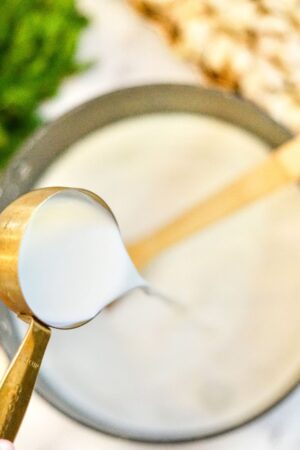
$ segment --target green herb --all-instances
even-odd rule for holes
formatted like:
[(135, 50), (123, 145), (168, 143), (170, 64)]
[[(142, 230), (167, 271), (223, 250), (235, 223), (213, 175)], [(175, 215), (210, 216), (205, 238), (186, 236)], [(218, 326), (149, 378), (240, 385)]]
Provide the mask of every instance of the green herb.
[(41, 101), (54, 95), (62, 79), (82, 69), (82, 66), (76, 63), (75, 54), (79, 37), (81, 32), (87, 24), (87, 19), (77, 11), (73, 0), (0, 0), (0, 168), (4, 165), (23, 139), (41, 122), (37, 112), (38, 107)]

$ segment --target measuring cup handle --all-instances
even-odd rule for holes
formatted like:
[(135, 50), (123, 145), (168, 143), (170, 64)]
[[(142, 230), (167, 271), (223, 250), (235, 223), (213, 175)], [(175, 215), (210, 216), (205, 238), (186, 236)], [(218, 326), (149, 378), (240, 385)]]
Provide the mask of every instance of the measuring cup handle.
[(49, 328), (43, 325), (33, 318), (29, 318), (29, 328), (17, 353), (10, 365), (0, 385), (0, 438), (13, 442), (21, 424), (32, 394), (41, 363), (46, 348), (50, 337), (51, 332)]

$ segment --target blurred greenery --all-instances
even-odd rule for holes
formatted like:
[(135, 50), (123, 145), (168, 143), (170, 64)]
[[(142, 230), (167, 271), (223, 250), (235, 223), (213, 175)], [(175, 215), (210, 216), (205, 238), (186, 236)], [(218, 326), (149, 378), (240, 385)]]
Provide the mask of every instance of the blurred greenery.
[(76, 62), (75, 54), (80, 34), (87, 24), (87, 19), (77, 11), (74, 0), (0, 0), (0, 168), (2, 168), (23, 139), (41, 122), (37, 109), (41, 101), (54, 95), (62, 79), (82, 69), (84, 67)]

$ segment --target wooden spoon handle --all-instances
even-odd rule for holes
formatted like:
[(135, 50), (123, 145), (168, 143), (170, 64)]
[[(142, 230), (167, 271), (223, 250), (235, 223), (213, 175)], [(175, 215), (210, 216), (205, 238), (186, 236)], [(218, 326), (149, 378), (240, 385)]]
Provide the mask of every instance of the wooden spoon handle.
[(192, 208), (176, 219), (159, 230), (139, 241), (128, 246), (128, 252), (137, 268), (141, 269), (144, 266), (159, 253), (179, 241), (234, 212), (236, 210), (272, 192), (290, 182), (297, 180), (300, 176), (300, 135), (275, 150), (270, 155), (264, 162), (248, 172), (232, 183), (210, 197), (200, 202)]

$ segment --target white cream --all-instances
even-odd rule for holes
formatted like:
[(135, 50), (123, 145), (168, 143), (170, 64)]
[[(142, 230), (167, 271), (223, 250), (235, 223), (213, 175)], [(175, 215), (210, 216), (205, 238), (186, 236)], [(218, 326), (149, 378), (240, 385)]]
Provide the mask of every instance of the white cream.
[[(187, 309), (181, 311), (137, 290), (82, 328), (65, 332), (55, 330), (42, 369), (44, 377), (74, 408), (96, 421), (110, 424), (120, 430), (164, 436), (210, 431), (246, 418), (259, 408), (271, 403), (287, 386), (299, 370), (300, 320), (299, 298), (300, 294), (300, 195), (298, 187), (292, 186), (189, 239), (157, 258), (142, 274), (148, 282), (168, 295), (185, 302)], [(210, 118), (186, 114), (168, 113), (129, 119), (93, 133), (74, 145), (49, 168), (40, 180), (39, 186), (63, 185), (80, 186), (94, 191), (108, 202), (115, 214), (126, 242), (134, 240), (155, 229), (251, 166), (263, 160), (268, 146), (250, 134), (226, 123)]]
[(20, 250), (19, 261), (19, 276), (21, 288), (28, 305), (36, 316), (45, 323), (53, 327), (66, 328), (78, 325), (91, 319), (108, 304), (120, 297), (133, 288), (145, 284), (133, 265), (126, 251), (120, 235), (119, 229), (112, 215), (106, 208), (84, 194), (75, 190), (64, 190), (55, 194), (44, 202), (34, 213), (25, 231)]

